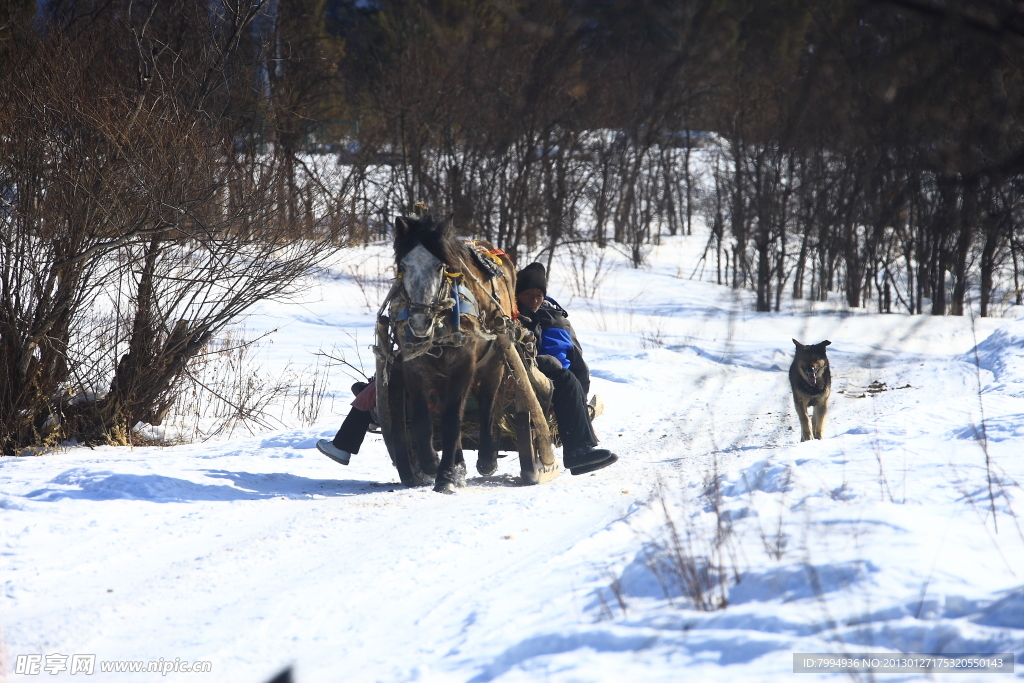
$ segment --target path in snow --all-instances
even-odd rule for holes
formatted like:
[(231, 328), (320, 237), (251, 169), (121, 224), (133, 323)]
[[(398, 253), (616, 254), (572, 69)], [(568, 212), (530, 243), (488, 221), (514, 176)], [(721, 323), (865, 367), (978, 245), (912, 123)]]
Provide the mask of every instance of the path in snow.
[[(314, 450), (315, 439), (333, 434), (346, 410), (346, 379), (337, 378), (339, 400), (316, 426), (168, 448), (75, 448), (41, 457), (0, 459), (0, 618), (8, 673), (18, 654), (95, 653), (102, 660), (212, 660), (214, 681), (260, 681), (293, 662), (298, 681), (678, 680), (681, 674), (707, 680), (774, 680), (792, 670), (792, 652), (950, 645), (1022, 650), (1024, 614), (1014, 567), (1024, 566), (1024, 553), (1009, 513), (1020, 480), (1024, 374), (1014, 322), (987, 348), (980, 374), (968, 351), (1008, 321), (850, 314), (834, 304), (797, 305), (783, 314), (754, 314), (726, 288), (675, 277), (691, 270), (704, 238), (674, 240), (654, 252), (650, 270), (614, 269), (597, 299), (573, 299), (567, 286), (552, 291), (570, 310), (607, 410), (596, 425), (600, 438), (622, 458), (609, 470), (532, 487), (515, 486), (516, 457), (502, 459), (496, 477), (474, 477), (456, 497), (401, 487), (378, 436), (345, 469)], [(664, 521), (654, 495), (661, 485), (678, 523), (707, 530), (715, 520), (700, 492), (715, 472), (742, 582), (730, 587), (728, 609), (698, 613), (677, 593), (667, 597), (643, 559)], [(252, 329), (279, 327), (271, 362), (303, 362), (346, 330), (369, 344), (372, 313), (353, 281), (329, 277), (305, 304), (268, 306), (248, 323)], [(800, 445), (786, 377), (793, 336), (808, 344), (830, 338), (834, 395), (825, 440)], [(1001, 489), (996, 530), (986, 511), (984, 456), (973, 433), (983, 410)], [(764, 547), (773, 539), (782, 545), (782, 558), (770, 557)], [(126, 680), (125, 674), (96, 674), (92, 680)], [(868, 393), (871, 382), (884, 382), (886, 391)]]

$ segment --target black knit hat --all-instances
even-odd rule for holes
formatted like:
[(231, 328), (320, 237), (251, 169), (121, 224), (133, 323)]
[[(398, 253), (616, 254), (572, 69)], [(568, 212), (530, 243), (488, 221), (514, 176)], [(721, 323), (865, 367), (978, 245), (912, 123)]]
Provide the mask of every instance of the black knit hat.
[(547, 284), (547, 279), (544, 266), (538, 262), (534, 262), (525, 267), (517, 273), (516, 295), (528, 289), (540, 289), (546, 296)]

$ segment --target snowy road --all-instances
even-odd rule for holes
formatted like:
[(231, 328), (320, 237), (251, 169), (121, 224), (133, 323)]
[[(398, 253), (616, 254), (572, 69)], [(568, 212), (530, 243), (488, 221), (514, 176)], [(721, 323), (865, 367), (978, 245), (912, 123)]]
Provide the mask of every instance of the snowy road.
[[(621, 455), (615, 467), (534, 487), (515, 486), (516, 457), (502, 459), (495, 477), (474, 477), (455, 497), (402, 488), (377, 436), (344, 468), (314, 450), (315, 439), (333, 434), (345, 412), (345, 380), (337, 379), (339, 401), (315, 426), (164, 448), (73, 448), (39, 457), (0, 458), (0, 618), (4, 663), (9, 681), (80, 679), (69, 672), (16, 674), (17, 655), (96, 654), (96, 681), (202, 680), (258, 683), (291, 663), (298, 681), (478, 681), (771, 680), (792, 676), (792, 653), (869, 651), (1024, 652), (1024, 536), (1017, 525), (1024, 468), (1024, 322), (850, 313), (832, 302), (755, 316), (729, 289), (675, 277), (691, 270), (704, 238), (672, 240), (652, 254), (650, 270), (615, 269), (596, 299), (553, 292), (571, 311), (607, 411), (596, 424), (602, 443)], [(276, 328), (274, 362), (301, 360), (339, 326), (368, 341), (372, 317), (352, 282), (338, 277), (302, 304), (269, 306), (248, 325)], [(665, 529), (659, 490), (680, 529), (699, 532), (693, 557), (705, 557), (711, 530), (726, 523), (728, 608), (705, 613), (649, 565)], [(786, 377), (793, 337), (808, 343), (832, 339), (833, 399), (825, 440), (800, 445)], [(102, 673), (99, 661), (211, 661), (209, 674)], [(704, 494), (706, 481), (721, 493), (716, 502)], [(975, 438), (984, 413), (986, 441)]]

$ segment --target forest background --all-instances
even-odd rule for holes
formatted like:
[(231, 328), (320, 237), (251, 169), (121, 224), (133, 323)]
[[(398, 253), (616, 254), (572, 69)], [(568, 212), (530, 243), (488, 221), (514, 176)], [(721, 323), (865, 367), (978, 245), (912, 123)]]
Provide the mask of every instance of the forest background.
[(75, 439), (83, 443), (131, 443), (138, 422), (159, 425), (197, 378), (192, 368), (254, 302), (284, 296), (339, 247), (388, 238), (392, 219), (422, 200), (438, 213), (452, 212), (459, 232), (489, 240), (519, 259), (569, 254), (584, 273), (607, 247), (624, 251), (636, 268), (663, 234), (690, 234), (695, 220), (712, 226), (701, 277), (756, 291), (757, 311), (778, 310), (783, 297), (823, 300), (840, 291), (847, 306), (913, 314), (993, 316), (1022, 301), (1022, 243), (1024, 6), (1008, 1), (867, 0), (501, 1), (188, 0), (181, 2), (118, 0), (10, 0), (0, 7), (0, 447), (4, 455)]

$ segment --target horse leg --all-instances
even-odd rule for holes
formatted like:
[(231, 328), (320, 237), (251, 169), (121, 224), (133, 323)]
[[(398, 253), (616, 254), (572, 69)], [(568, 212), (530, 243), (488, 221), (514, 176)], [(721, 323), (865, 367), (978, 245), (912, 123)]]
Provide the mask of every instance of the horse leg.
[(435, 476), (437, 469), (437, 454), (432, 444), (433, 432), (432, 417), (429, 410), (429, 401), (428, 384), (416, 373), (408, 373), (408, 384), (410, 399), (410, 412), (412, 432), (415, 439), (415, 454), (420, 464), (420, 468), (425, 476), (430, 477)]
[(441, 419), (442, 454), (435, 481), (435, 492), (452, 493), (457, 489), (466, 486), (466, 468), (461, 449), (461, 428), (466, 398), (473, 383), (473, 359), (451, 372)]
[(497, 446), (494, 436), (494, 413), (497, 396), (504, 374), (501, 362), (490, 363), (482, 372), (479, 390), (477, 398), (479, 406), (479, 422), (480, 428), (478, 454), (476, 466), (479, 473), (484, 476), (493, 475), (497, 469)]

